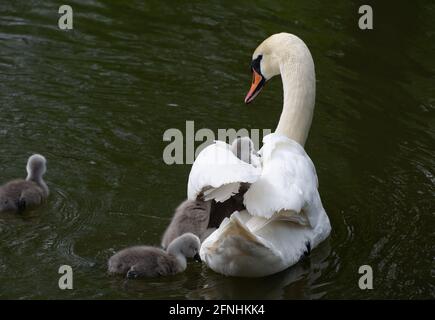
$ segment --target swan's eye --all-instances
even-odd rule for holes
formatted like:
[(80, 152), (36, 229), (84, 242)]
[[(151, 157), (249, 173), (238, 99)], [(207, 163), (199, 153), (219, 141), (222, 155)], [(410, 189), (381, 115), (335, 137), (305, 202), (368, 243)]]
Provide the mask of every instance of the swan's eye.
[(251, 65), (251, 69), (256, 71), (258, 74), (262, 75), (261, 70), (260, 63), (262, 59), (263, 55), (261, 54), (260, 54), (253, 61), (252, 59)]

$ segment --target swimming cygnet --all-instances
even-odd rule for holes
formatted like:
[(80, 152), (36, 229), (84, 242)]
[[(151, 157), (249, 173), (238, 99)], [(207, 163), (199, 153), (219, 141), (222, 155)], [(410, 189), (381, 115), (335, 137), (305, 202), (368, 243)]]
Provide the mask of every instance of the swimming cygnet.
[(111, 257), (108, 262), (108, 272), (116, 274), (126, 274), (127, 278), (150, 277), (164, 276), (176, 274), (184, 271), (187, 266), (186, 258), (192, 258), (199, 259), (200, 240), (197, 236), (191, 233), (185, 233), (172, 241), (169, 245), (166, 251), (155, 247), (145, 246), (136, 246), (124, 249), (120, 251)]
[(175, 213), (163, 236), (161, 246), (166, 249), (174, 239), (185, 233), (192, 233), (200, 238), (201, 242), (203, 240), (215, 230), (215, 228), (208, 230), (210, 214), (211, 201), (203, 201), (199, 199), (195, 200), (187, 200), (181, 203), (175, 211)]
[[(200, 238), (201, 242), (205, 240), (210, 234), (218, 228), (223, 219), (230, 216), (235, 211), (240, 211), (244, 209), (243, 200), (243, 196), (249, 187), (247, 184), (242, 184), (238, 194), (223, 202), (207, 201), (203, 201), (200, 196), (197, 200), (186, 200), (178, 206), (172, 219), (163, 236), (161, 246), (166, 249), (170, 242), (177, 237), (187, 232), (193, 233)], [(231, 146), (231, 151), (241, 160), (255, 165), (259, 163), (259, 159), (253, 143), (249, 137), (238, 137), (233, 142)]]
[(251, 164), (257, 167), (259, 164), (259, 158), (253, 142), (252, 141), (249, 137), (238, 137), (232, 142), (231, 146), (231, 150), (239, 159), (243, 161)]
[(20, 179), (11, 181), (0, 187), (0, 212), (21, 212), (27, 209), (34, 209), (43, 203), (48, 196), (49, 190), (43, 179), (43, 176), (46, 171), (46, 160), (42, 155), (34, 154), (28, 160), (26, 169), (28, 174), (26, 180)]

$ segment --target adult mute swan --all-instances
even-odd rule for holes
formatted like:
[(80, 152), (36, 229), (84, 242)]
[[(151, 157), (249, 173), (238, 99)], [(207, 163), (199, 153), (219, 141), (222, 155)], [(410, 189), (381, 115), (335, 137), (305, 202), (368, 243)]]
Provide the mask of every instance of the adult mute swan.
[(188, 199), (195, 199), (200, 196), (222, 202), (238, 192), (240, 185), (250, 186), (243, 197), (246, 210), (235, 212), (228, 218), (224, 219), (217, 230), (210, 235), (203, 243), (200, 250), (201, 259), (213, 270), (224, 275), (252, 277), (265, 276), (279, 272), (298, 262), (301, 257), (329, 236), (331, 229), (329, 219), (322, 205), (318, 190), (318, 181), (314, 165), (303, 148), (311, 125), (315, 99), (315, 73), (313, 60), (309, 50), (303, 41), (294, 35), (280, 32), (269, 37), (255, 50), (252, 59), (253, 82), (244, 101), (249, 104), (258, 94), (266, 82), (274, 76), (281, 74), (284, 93), (284, 102), (282, 112), (275, 132), (264, 137), (262, 147), (259, 153), (261, 157), (260, 165), (249, 164), (235, 157), (227, 144), (219, 141), (205, 148), (198, 156), (191, 169), (188, 185)]

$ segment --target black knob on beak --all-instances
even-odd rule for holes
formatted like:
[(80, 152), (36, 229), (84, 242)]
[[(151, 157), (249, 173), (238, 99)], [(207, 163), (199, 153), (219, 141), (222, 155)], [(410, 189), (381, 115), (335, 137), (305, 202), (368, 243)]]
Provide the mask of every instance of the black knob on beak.
[(193, 258), (194, 260), (198, 262), (202, 262), (201, 258), (200, 257), (199, 253), (196, 253), (194, 257)]

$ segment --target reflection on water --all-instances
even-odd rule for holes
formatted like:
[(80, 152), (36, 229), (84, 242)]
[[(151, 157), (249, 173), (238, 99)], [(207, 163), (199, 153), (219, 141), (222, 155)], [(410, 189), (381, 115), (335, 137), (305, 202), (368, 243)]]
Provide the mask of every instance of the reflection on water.
[[(53, 1), (3, 1), (0, 5), (0, 164), (0, 182), (25, 176), (25, 162), (31, 153), (42, 153), (48, 160), (47, 181), (51, 189), (50, 201), (42, 209), (22, 215), (1, 215), (0, 220), (0, 298), (100, 298), (115, 299), (185, 298), (192, 299), (231, 298), (434, 298), (435, 293), (430, 281), (433, 272), (433, 221), (435, 188), (434, 157), (435, 68), (433, 56), (435, 6), (428, 0), (411, 6), (398, 2), (393, 6), (385, 2), (374, 5), (375, 30), (362, 33), (357, 27), (357, 0), (333, 4), (322, 1), (298, 2), (252, 1), (248, 4), (225, 1), (210, 1), (179, 6), (165, 1), (130, 1), (74, 0), (69, 3), (74, 9), (74, 30), (68, 33), (57, 29), (58, 4)], [(253, 105), (246, 107), (243, 100), (250, 81), (249, 65), (252, 51), (268, 35), (282, 31), (293, 32), (306, 41), (314, 57), (317, 80), (316, 110), (306, 148), (317, 169), (322, 200), (333, 227), (331, 237), (307, 259), (279, 274), (262, 279), (239, 279), (220, 276), (198, 263), (190, 263), (186, 272), (172, 277), (131, 281), (106, 275), (106, 261), (114, 251), (135, 244), (157, 245), (175, 208), (185, 198), (189, 165), (165, 165), (161, 156), (167, 143), (161, 138), (168, 128), (177, 128), (184, 132), (186, 120), (195, 121), (195, 128), (209, 128), (216, 133), (219, 128), (275, 129), (282, 103), (282, 90), (279, 78), (272, 80)], [(70, 264), (74, 271), (74, 290), (60, 292), (57, 286), (59, 265)], [(370, 264), (374, 272), (374, 291), (361, 291), (358, 287), (358, 266)]]
[(188, 293), (187, 298), (192, 299), (280, 299), (286, 298), (299, 299), (315, 299), (323, 297), (326, 293), (321, 289), (326, 283), (318, 283), (318, 279), (329, 264), (327, 260), (331, 250), (328, 240), (310, 254), (310, 256), (284, 271), (274, 275), (258, 279), (253, 278), (244, 278), (222, 277), (205, 270), (201, 274), (201, 279), (198, 284), (201, 288)]

